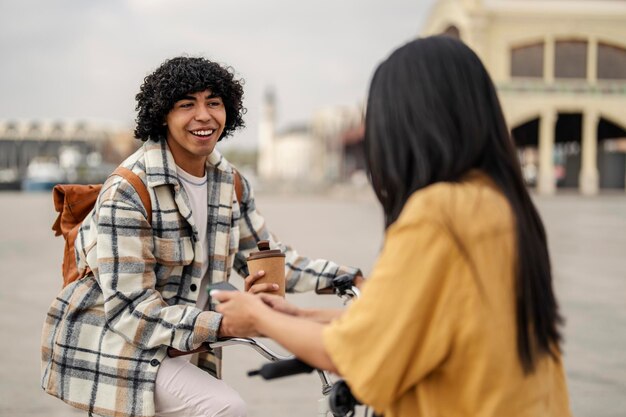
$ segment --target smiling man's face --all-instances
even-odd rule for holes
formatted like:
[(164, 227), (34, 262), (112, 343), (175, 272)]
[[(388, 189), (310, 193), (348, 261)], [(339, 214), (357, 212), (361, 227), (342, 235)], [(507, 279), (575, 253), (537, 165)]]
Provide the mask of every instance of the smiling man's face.
[(215, 96), (209, 89), (199, 92), (189, 94), (176, 102), (166, 117), (167, 131), (167, 141), (177, 165), (190, 174), (200, 177), (204, 176), (206, 158), (213, 152), (216, 144), (223, 132), (226, 121), (226, 110), (222, 98)]

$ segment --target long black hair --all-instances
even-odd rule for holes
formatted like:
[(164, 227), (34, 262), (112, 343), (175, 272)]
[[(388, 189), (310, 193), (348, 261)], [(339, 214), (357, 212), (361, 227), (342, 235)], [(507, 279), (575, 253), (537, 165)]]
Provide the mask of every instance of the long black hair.
[(480, 169), (494, 181), (508, 200), (516, 221), (517, 248), (516, 283), (516, 310), (518, 354), (525, 373), (533, 370), (537, 354), (554, 354), (559, 351), (561, 339), (558, 326), (562, 322), (552, 287), (551, 269), (544, 226), (525, 186), (514, 144), (506, 125), (493, 83), (477, 55), (462, 42), (445, 36), (434, 36), (413, 41), (397, 49), (377, 68), (371, 83), (366, 114), (365, 153), (373, 188), (383, 208), (386, 228), (396, 220), (410, 195), (415, 191), (437, 182), (456, 182), (472, 169)]

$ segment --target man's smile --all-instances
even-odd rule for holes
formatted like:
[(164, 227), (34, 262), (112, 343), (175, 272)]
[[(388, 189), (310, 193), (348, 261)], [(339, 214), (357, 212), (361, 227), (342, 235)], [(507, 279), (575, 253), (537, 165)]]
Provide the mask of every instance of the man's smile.
[(210, 136), (214, 133), (215, 130), (213, 129), (204, 129), (202, 130), (189, 130), (189, 134), (190, 133), (197, 137), (202, 138), (206, 138)]

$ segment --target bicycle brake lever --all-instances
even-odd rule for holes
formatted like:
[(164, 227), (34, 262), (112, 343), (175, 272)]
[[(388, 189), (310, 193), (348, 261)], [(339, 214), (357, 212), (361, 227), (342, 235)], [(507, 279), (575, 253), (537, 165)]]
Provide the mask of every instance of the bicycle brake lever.
[(353, 285), (353, 277), (347, 274), (343, 274), (332, 279), (332, 286), (336, 294), (340, 295), (344, 295), (347, 291), (351, 289)]
[(304, 373), (309, 373), (316, 369), (296, 358), (293, 359), (285, 360), (269, 363), (256, 370), (249, 371), (247, 376), (254, 376), (259, 375), (267, 380)]

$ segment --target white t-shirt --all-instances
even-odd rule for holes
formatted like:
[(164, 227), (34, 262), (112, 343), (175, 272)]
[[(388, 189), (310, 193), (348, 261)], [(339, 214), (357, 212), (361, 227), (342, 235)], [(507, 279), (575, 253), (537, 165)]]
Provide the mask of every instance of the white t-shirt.
[[(201, 268), (201, 276), (203, 277), (199, 291), (200, 291), (196, 306), (202, 309), (208, 298), (206, 288), (208, 284), (208, 277), (207, 273), (209, 264), (208, 257), (208, 238), (207, 234), (208, 212), (208, 202), (207, 173), (202, 177), (193, 176), (177, 166), (177, 172), (183, 186), (188, 196), (193, 218), (197, 228), (199, 241), (196, 247), (199, 248), (200, 259), (202, 263)], [(195, 256), (198, 257), (198, 252)]]

